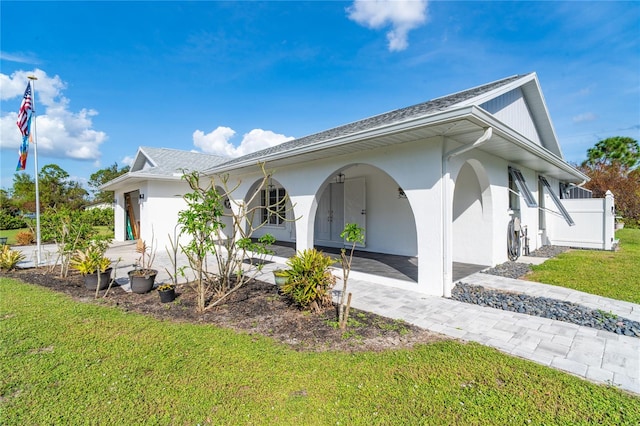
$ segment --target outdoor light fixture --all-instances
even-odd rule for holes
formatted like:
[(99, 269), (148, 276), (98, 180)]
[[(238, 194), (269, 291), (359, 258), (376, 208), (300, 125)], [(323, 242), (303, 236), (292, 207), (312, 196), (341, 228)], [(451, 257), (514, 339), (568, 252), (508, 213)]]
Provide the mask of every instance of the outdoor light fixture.
[(140, 193), (139, 195), (139, 199), (142, 200), (144, 200), (145, 197), (143, 193)]
[(343, 184), (345, 181), (345, 175), (343, 173), (339, 173), (336, 177), (336, 183), (341, 184)]

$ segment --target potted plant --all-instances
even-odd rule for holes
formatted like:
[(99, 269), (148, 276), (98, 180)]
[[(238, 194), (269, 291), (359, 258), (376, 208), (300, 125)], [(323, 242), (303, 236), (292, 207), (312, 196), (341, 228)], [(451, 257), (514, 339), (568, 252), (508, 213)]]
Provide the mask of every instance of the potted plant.
[(175, 285), (171, 284), (162, 284), (164, 285), (160, 285), (157, 289), (158, 292), (160, 297), (161, 303), (165, 303), (172, 302), (175, 298), (176, 297), (175, 292)]
[(278, 268), (273, 271), (275, 282), (278, 288), (279, 288), (286, 283), (288, 279), (288, 275), (286, 271)]
[(112, 261), (104, 255), (109, 242), (105, 240), (102, 241), (92, 240), (84, 250), (79, 249), (75, 251), (70, 260), (70, 267), (80, 272), (84, 277), (84, 281), (85, 287), (89, 290), (93, 290), (97, 291), (107, 288), (111, 280), (111, 275), (113, 268), (111, 267)]
[(153, 287), (158, 271), (152, 268), (152, 265), (155, 258), (155, 249), (152, 238), (151, 246), (148, 246), (144, 240), (138, 240), (136, 250), (141, 256), (135, 265), (135, 269), (128, 272), (129, 279), (132, 292), (139, 294), (143, 294), (149, 292)]

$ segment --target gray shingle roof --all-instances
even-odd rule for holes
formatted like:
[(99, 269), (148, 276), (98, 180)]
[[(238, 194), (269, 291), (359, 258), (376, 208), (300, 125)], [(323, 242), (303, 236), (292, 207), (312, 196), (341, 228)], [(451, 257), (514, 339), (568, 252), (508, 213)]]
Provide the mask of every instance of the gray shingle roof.
[(137, 170), (130, 173), (141, 173), (162, 176), (171, 176), (175, 173), (181, 173), (181, 169), (185, 168), (192, 171), (202, 171), (226, 162), (229, 158), (197, 152), (186, 151), (164, 148), (157, 148), (145, 146), (139, 149), (155, 166), (142, 170)]
[(248, 154), (222, 163), (226, 166), (254, 159), (258, 162), (261, 158), (277, 153), (287, 151), (358, 132), (396, 123), (415, 118), (423, 117), (449, 109), (458, 104), (476, 97), (510, 83), (523, 77), (523, 75), (516, 75), (504, 79), (469, 89), (412, 106), (388, 112), (304, 137), (296, 139), (265, 149)]

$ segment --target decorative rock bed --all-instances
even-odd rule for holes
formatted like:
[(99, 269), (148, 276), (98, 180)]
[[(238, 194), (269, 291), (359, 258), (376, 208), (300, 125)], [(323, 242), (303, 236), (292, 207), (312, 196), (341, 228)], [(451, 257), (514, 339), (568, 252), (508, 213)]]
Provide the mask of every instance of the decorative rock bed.
[(570, 250), (570, 247), (564, 246), (545, 245), (535, 250), (528, 255), (531, 257), (542, 257), (549, 258), (557, 256), (557, 255)]
[[(571, 323), (581, 326), (585, 326), (627, 336), (640, 337), (640, 323), (614, 314), (592, 309), (573, 303), (549, 298), (530, 296), (525, 294), (486, 289), (482, 287), (460, 282), (453, 288), (451, 298), (462, 302), (527, 314)], [(517, 279), (531, 271), (531, 265), (509, 261), (495, 267), (486, 269), (483, 273), (509, 278)], [(530, 253), (530, 257), (554, 257), (570, 249), (569, 247), (548, 245), (540, 248)]]
[[(488, 274), (517, 279), (525, 275), (531, 271), (531, 264), (509, 261), (491, 268), (481, 271)], [(530, 253), (528, 257), (538, 257), (549, 258), (554, 257), (561, 253), (568, 251), (570, 247), (560, 246), (546, 245)]]
[(531, 265), (512, 261), (509, 261), (504, 263), (488, 269), (482, 271), (482, 273), (499, 276), (503, 277), (516, 279), (521, 277), (525, 275), (531, 271)]
[(577, 304), (548, 298), (531, 296), (525, 294), (508, 292), (486, 289), (482, 287), (459, 282), (453, 288), (451, 298), (462, 302), (532, 315), (594, 328), (627, 336), (640, 337), (640, 323), (604, 311), (591, 309)]

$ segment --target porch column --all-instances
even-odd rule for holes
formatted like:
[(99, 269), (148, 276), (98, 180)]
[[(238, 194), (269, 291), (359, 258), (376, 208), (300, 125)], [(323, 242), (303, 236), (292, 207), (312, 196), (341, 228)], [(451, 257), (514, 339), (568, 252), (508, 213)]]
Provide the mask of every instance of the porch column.
[(299, 251), (313, 248), (314, 244), (314, 232), (315, 212), (314, 203), (315, 197), (312, 195), (302, 195), (298, 196), (290, 195), (291, 201), (294, 208), (294, 216), (297, 220), (295, 221), (296, 233), (296, 251)]
[(408, 191), (407, 196), (410, 200), (416, 219), (417, 246), (418, 256), (418, 287), (420, 292), (431, 295), (443, 296), (443, 270), (442, 217), (441, 200), (439, 184), (433, 188)]
[(441, 182), (442, 186), (442, 216), (441, 220), (443, 225), (442, 228), (443, 233), (442, 238), (443, 255), (442, 264), (443, 271), (442, 282), (442, 296), (450, 298), (453, 285), (453, 199), (455, 187), (455, 183), (452, 181), (450, 172), (447, 170), (444, 174)]

